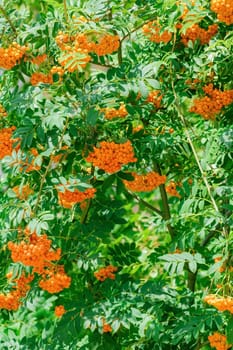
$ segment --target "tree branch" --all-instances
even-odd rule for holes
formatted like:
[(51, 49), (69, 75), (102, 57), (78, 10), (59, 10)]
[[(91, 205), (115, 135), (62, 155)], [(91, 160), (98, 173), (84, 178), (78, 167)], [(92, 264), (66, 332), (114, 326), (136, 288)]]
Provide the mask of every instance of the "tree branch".
[(5, 10), (2, 6), (0, 6), (0, 10), (8, 23), (9, 23), (10, 26), (15, 35), (16, 38), (17, 35), (17, 31), (13, 23), (10, 18), (7, 14)]
[(134, 198), (140, 203), (142, 204), (149, 209), (155, 212), (162, 217), (163, 216), (161, 211), (155, 207), (139, 197), (136, 194), (132, 193), (131, 193), (127, 191), (128, 195), (129, 194)]
[[(162, 201), (162, 216), (165, 221), (166, 219), (166, 221), (171, 219), (170, 208), (169, 209), (168, 199), (165, 187), (165, 185), (163, 184), (159, 186), (160, 193)], [(173, 239), (175, 236), (174, 228), (168, 223), (167, 222), (167, 227), (171, 237)], [(156, 162), (154, 162), (154, 167), (157, 173), (159, 173), (159, 175), (162, 175), (160, 167), (158, 163)]]

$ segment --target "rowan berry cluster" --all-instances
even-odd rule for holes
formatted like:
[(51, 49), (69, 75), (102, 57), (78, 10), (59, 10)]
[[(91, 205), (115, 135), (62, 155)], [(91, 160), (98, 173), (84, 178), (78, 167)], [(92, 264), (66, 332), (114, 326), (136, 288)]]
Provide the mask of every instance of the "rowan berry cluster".
[(58, 191), (58, 194), (59, 204), (65, 208), (71, 208), (77, 203), (79, 203), (85, 201), (86, 199), (93, 198), (95, 194), (96, 190), (95, 188), (89, 188), (82, 192), (77, 189), (76, 188), (73, 192), (67, 189), (66, 188), (64, 192)]
[(51, 266), (51, 264), (48, 268), (44, 269), (42, 276), (42, 278), (39, 283), (39, 286), (44, 290), (45, 290), (50, 293), (58, 293), (64, 289), (65, 288), (69, 288), (69, 287), (71, 283), (71, 277), (67, 276), (64, 270), (64, 266), (61, 265), (57, 266)]
[(14, 262), (20, 262), (26, 266), (30, 266), (34, 268), (33, 272), (41, 272), (45, 266), (47, 266), (48, 262), (55, 261), (59, 260), (61, 255), (61, 249), (59, 248), (55, 251), (51, 249), (51, 240), (49, 240), (46, 234), (39, 236), (35, 233), (32, 233), (18, 244), (14, 243), (11, 241), (8, 242), (8, 248), (11, 252), (11, 257)]
[(112, 332), (112, 328), (110, 324), (106, 323), (105, 319), (103, 317), (103, 329), (102, 327), (103, 333), (107, 333)]
[(80, 49), (87, 50), (89, 53), (92, 52), (98, 55), (98, 56), (102, 56), (108, 54), (110, 54), (118, 50), (120, 43), (119, 36), (117, 35), (105, 34), (101, 34), (95, 33), (95, 42), (91, 37), (89, 40), (88, 36), (83, 33), (82, 34), (78, 34), (75, 38), (75, 47)]
[(0, 118), (5, 117), (7, 117), (7, 113), (4, 107), (0, 104)]
[(120, 45), (119, 37), (120, 36), (116, 35), (105, 34), (98, 39), (98, 43), (96, 43), (93, 50), (96, 55), (101, 56), (109, 54), (111, 54), (116, 51), (117, 51)]
[(133, 181), (129, 181), (125, 180), (123, 181), (125, 185), (129, 190), (137, 192), (145, 192), (154, 190), (154, 189), (160, 185), (165, 183), (166, 181), (166, 176), (164, 175), (159, 175), (159, 174), (155, 172), (151, 172), (144, 175), (136, 174), (137, 173), (132, 173), (134, 179)]
[(44, 62), (46, 61), (47, 57), (47, 55), (45, 54), (40, 55), (36, 56), (31, 59), (31, 63), (32, 63), (39, 66), (40, 65)]
[(53, 82), (53, 78), (51, 73), (47, 74), (45, 74), (41, 72), (36, 72), (34, 73), (33, 73), (30, 79), (30, 81), (33, 86), (37, 85), (41, 83), (48, 84), (52, 84)]
[(225, 297), (218, 296), (214, 294), (209, 294), (211, 295), (207, 295), (204, 299), (204, 301), (210, 305), (215, 307), (216, 308), (220, 311), (228, 311), (233, 314), (233, 298), (229, 296)]
[(164, 43), (168, 43), (172, 38), (172, 32), (171, 34), (168, 30), (162, 31), (158, 21), (151, 21), (143, 26), (143, 30), (144, 34), (148, 37), (150, 41), (157, 43), (163, 42)]
[(23, 240), (21, 240), (19, 244), (13, 243), (12, 241), (8, 242), (8, 248), (11, 252), (11, 257), (14, 262), (19, 262), (26, 266), (33, 267), (33, 273), (38, 273), (41, 277), (39, 284), (39, 286), (50, 293), (57, 293), (64, 289), (69, 287), (71, 282), (71, 278), (65, 274), (64, 265), (54, 265), (51, 261), (59, 261), (61, 254), (61, 249), (53, 250), (51, 247), (51, 240), (49, 240), (46, 234), (39, 236), (34, 232), (32, 233), (27, 228), (25, 231), (25, 236)]
[(103, 268), (102, 268), (96, 272), (95, 271), (94, 275), (97, 279), (98, 280), (102, 282), (106, 280), (107, 278), (111, 279), (115, 279), (114, 271), (115, 272), (117, 271), (117, 267), (111, 266), (113, 265), (109, 265)]
[(223, 22), (229, 25), (233, 24), (233, 11), (232, 0), (211, 0), (211, 10), (217, 14), (217, 18), (218, 18), (220, 22)]
[(216, 349), (217, 350), (228, 350), (233, 345), (227, 344), (227, 340), (226, 336), (217, 332), (215, 332), (215, 333), (209, 336), (208, 337), (209, 342), (211, 347), (215, 347)]
[(161, 107), (161, 103), (162, 97), (160, 90), (154, 90), (149, 93), (146, 101), (150, 103), (153, 103), (154, 107), (158, 109)]
[(5, 69), (10, 69), (17, 65), (24, 55), (28, 49), (26, 46), (20, 46), (18, 43), (14, 42), (9, 47), (5, 48), (0, 48), (0, 67), (4, 68)]
[(79, 33), (74, 36), (70, 36), (67, 34), (60, 32), (56, 38), (56, 42), (59, 47), (63, 52), (62, 56), (58, 60), (63, 67), (67, 66), (67, 69), (69, 72), (73, 72), (81, 68), (85, 68), (87, 64), (91, 59), (89, 55), (91, 52), (101, 56), (112, 53), (118, 50), (120, 44), (119, 35), (104, 34), (96, 32), (94, 36), (94, 40), (92, 40), (92, 34), (89, 35), (89, 37), (83, 33)]
[(53, 76), (53, 74), (58, 74), (61, 79), (63, 75), (64, 75), (65, 71), (62, 67), (57, 66), (53, 66), (50, 71), (50, 72)]
[(18, 309), (21, 304), (21, 298), (25, 297), (30, 288), (30, 287), (29, 283), (33, 280), (34, 276), (33, 275), (29, 275), (26, 277), (23, 273), (19, 278), (15, 280), (15, 285), (13, 290), (6, 294), (0, 293), (0, 309), (14, 310), (14, 311)]
[(217, 89), (214, 89), (213, 84), (208, 84), (210, 85), (206, 85), (203, 89), (207, 96), (200, 98), (194, 99), (193, 104), (189, 111), (200, 115), (205, 119), (208, 120), (214, 120), (217, 114), (219, 114), (222, 108), (232, 103), (233, 101), (233, 90), (221, 91)]
[(182, 34), (181, 37), (182, 38), (181, 40), (184, 45), (187, 45), (189, 41), (196, 42), (194, 41), (199, 40), (202, 45), (207, 44), (208, 44), (211, 38), (218, 32), (218, 28), (217, 24), (210, 25), (207, 30), (206, 30), (202, 28), (197, 24), (193, 24), (191, 27), (186, 30), (185, 34)]
[[(0, 159), (2, 159), (6, 156), (11, 154), (13, 150), (13, 145), (19, 140), (17, 139), (12, 139), (12, 135), (13, 131), (17, 128), (15, 126), (11, 126), (13, 127), (5, 128), (0, 130)], [(16, 149), (17, 150), (19, 146), (17, 146)]]
[(27, 184), (23, 186), (16, 186), (11, 189), (15, 192), (15, 193), (17, 197), (21, 200), (26, 200), (32, 193), (33, 195), (33, 191), (30, 187), (29, 184)]
[(136, 162), (137, 160), (134, 155), (134, 151), (132, 145), (130, 141), (128, 141), (122, 144), (118, 144), (114, 142), (109, 142), (103, 141), (100, 143), (100, 147), (94, 147), (94, 151), (90, 153), (86, 160), (101, 169), (108, 173), (114, 173), (120, 170), (123, 165), (133, 162)]
[(65, 315), (66, 311), (63, 305), (60, 305), (55, 307), (55, 311), (54, 312), (56, 317), (62, 317), (64, 313)]
[(128, 114), (127, 110), (126, 109), (124, 104), (121, 104), (119, 108), (118, 109), (112, 108), (104, 108), (100, 110), (103, 112), (104, 112), (105, 116), (106, 119), (111, 120), (115, 118), (123, 118), (127, 116)]
[(166, 186), (166, 192), (172, 196), (178, 197), (179, 198), (181, 197), (176, 188), (177, 186), (175, 182), (173, 181), (171, 181), (169, 185)]

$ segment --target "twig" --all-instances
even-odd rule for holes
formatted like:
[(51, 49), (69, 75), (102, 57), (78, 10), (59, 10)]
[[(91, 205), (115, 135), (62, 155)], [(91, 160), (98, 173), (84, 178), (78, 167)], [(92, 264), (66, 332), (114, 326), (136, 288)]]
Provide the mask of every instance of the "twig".
[(67, 8), (67, 4), (66, 0), (63, 0), (64, 14), (66, 23), (68, 24), (69, 22), (69, 17)]
[[(162, 216), (165, 221), (166, 219), (166, 221), (171, 219), (170, 208), (169, 209), (168, 199), (166, 191), (164, 184), (161, 184), (159, 187), (161, 197), (162, 201)], [(174, 238), (175, 236), (174, 228), (168, 222), (167, 227), (170, 234), (171, 238)], [(157, 173), (158, 172), (161, 176), (161, 170), (159, 164), (156, 162), (154, 162), (154, 167)]]
[(13, 23), (10, 18), (7, 14), (5, 10), (2, 6), (0, 6), (0, 10), (5, 18), (9, 24), (11, 28), (15, 35), (16, 38), (17, 35), (17, 31)]
[(155, 212), (162, 217), (163, 216), (162, 211), (161, 211), (155, 207), (139, 197), (136, 194), (132, 193), (131, 193), (127, 191), (127, 193), (131, 195), (134, 198), (140, 203), (142, 204), (149, 209)]

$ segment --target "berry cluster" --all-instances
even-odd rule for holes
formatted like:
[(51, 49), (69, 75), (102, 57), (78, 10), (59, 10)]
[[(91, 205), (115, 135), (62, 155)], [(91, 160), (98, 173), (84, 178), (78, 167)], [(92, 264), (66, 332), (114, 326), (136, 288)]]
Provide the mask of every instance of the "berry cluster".
[(154, 107), (158, 109), (162, 106), (161, 105), (162, 96), (160, 92), (160, 90), (154, 90), (149, 93), (146, 101), (150, 103), (153, 103)]
[(109, 108), (109, 107), (101, 109), (102, 112), (104, 112), (105, 116), (106, 119), (111, 120), (115, 118), (123, 118), (127, 116), (128, 114), (127, 110), (126, 109), (124, 104), (121, 104), (119, 108), (117, 109), (113, 108)]
[(39, 66), (40, 65), (44, 62), (46, 61), (47, 57), (47, 55), (45, 54), (40, 55), (36, 56), (31, 59), (31, 63), (32, 63)]
[(55, 307), (55, 311), (54, 312), (56, 317), (62, 317), (64, 313), (65, 315), (66, 311), (63, 305), (60, 305)]
[(25, 231), (25, 236), (23, 240), (21, 240), (19, 244), (13, 243), (12, 241), (8, 242), (8, 248), (11, 252), (11, 257), (14, 262), (19, 262), (26, 266), (33, 267), (33, 273), (36, 273), (42, 277), (39, 283), (39, 286), (50, 293), (57, 293), (70, 286), (71, 278), (65, 274), (64, 267), (63, 265), (54, 265), (51, 261), (59, 261), (61, 254), (61, 249), (53, 250), (51, 247), (51, 240), (49, 240), (46, 234), (39, 236), (35, 233), (31, 233), (27, 228)]
[(209, 294), (211, 295), (207, 295), (204, 299), (204, 301), (210, 305), (215, 307), (216, 308), (220, 311), (228, 311), (233, 314), (233, 298), (229, 296), (225, 297), (218, 296), (214, 294)]
[(93, 163), (93, 165), (98, 167), (108, 173), (114, 173), (121, 170), (122, 165), (138, 161), (134, 156), (134, 151), (132, 145), (130, 141), (128, 141), (122, 144), (118, 144), (113, 142), (108, 142), (104, 141), (100, 143), (100, 147), (94, 147), (94, 151), (90, 153), (86, 160), (89, 162)]
[(96, 33), (95, 36), (95, 41), (93, 41), (91, 37), (90, 40), (83, 32), (82, 34), (78, 34), (75, 38), (75, 48), (77, 49), (79, 48), (83, 50), (87, 50), (87, 52), (92, 52), (99, 56), (104, 56), (102, 55), (110, 54), (118, 50), (118, 49), (120, 45), (119, 37), (118, 35), (104, 34), (100, 34)]
[(102, 327), (103, 333), (107, 333), (112, 332), (112, 328), (110, 324), (106, 323), (105, 319), (103, 319), (103, 329)]
[(58, 194), (59, 204), (65, 208), (71, 208), (77, 203), (79, 203), (85, 201), (86, 199), (93, 198), (96, 191), (97, 190), (93, 188), (89, 188), (82, 192), (77, 189), (76, 189), (73, 191), (72, 191), (65, 189), (65, 191), (64, 192), (58, 191)]
[(48, 262), (55, 261), (59, 260), (61, 255), (61, 249), (59, 248), (55, 251), (51, 249), (51, 240), (49, 240), (46, 234), (39, 236), (35, 233), (33, 233), (27, 237), (18, 244), (14, 243), (11, 241), (8, 242), (8, 248), (11, 252), (11, 257), (14, 262), (20, 262), (26, 266), (34, 267), (34, 272), (41, 272), (45, 266), (47, 266)]
[(119, 36), (117, 35), (95, 33), (93, 40), (90, 33), (90, 38), (83, 33), (79, 33), (75, 36), (71, 36), (60, 31), (55, 40), (60, 49), (64, 52), (59, 59), (59, 63), (64, 67), (67, 67), (68, 72), (73, 72), (81, 68), (85, 68), (87, 64), (91, 59), (89, 53), (94, 53), (99, 56), (110, 54), (118, 50), (120, 43)]
[(16, 186), (11, 189), (15, 192), (15, 193), (17, 197), (21, 200), (26, 200), (29, 196), (29, 195), (33, 194), (33, 190), (30, 188), (29, 184), (27, 184), (23, 186)]
[(58, 74), (60, 78), (61, 79), (65, 72), (65, 70), (61, 67), (57, 66), (53, 66), (50, 71), (50, 72), (53, 76), (53, 74)]
[[(1, 129), (0, 132), (0, 159), (2, 159), (6, 156), (11, 154), (13, 150), (13, 145), (19, 140), (17, 139), (12, 139), (12, 135), (13, 131), (17, 128), (15, 126), (11, 126), (13, 127)], [(15, 148), (18, 149), (19, 145)]]
[(134, 179), (135, 180), (131, 181), (124, 180), (124, 183), (127, 188), (132, 191), (139, 192), (145, 192), (154, 190), (154, 189), (160, 185), (165, 183), (166, 181), (166, 176), (164, 175), (162, 176), (155, 172), (151, 172), (144, 175), (136, 174), (137, 173), (132, 173)]
[(21, 298), (25, 297), (30, 288), (29, 283), (33, 280), (34, 276), (32, 275), (27, 276), (27, 278), (23, 273), (19, 278), (15, 280), (15, 285), (13, 290), (6, 294), (0, 293), (0, 309), (14, 310), (18, 309), (21, 303)]
[(5, 117), (7, 117), (7, 113), (4, 107), (0, 104), (0, 118)]
[(28, 49), (26, 46), (20, 46), (18, 43), (14, 42), (7, 48), (0, 48), (0, 67), (4, 68), (5, 69), (10, 69), (17, 65), (24, 55), (25, 53)]
[(46, 269), (45, 269), (43, 273), (42, 278), (39, 283), (40, 288), (50, 293), (58, 293), (64, 289), (65, 288), (69, 288), (69, 287), (71, 283), (71, 277), (67, 276), (64, 270), (64, 266), (61, 265), (57, 266), (51, 266), (51, 265)]
[(57, 36), (56, 35), (55, 41), (59, 48), (63, 51), (70, 50), (70, 44), (73, 42), (74, 38), (75, 37), (72, 37), (68, 34), (61, 31), (60, 31)]
[(113, 53), (113, 52), (117, 51), (120, 45), (119, 36), (117, 35), (113, 35), (105, 34), (98, 39), (98, 43), (96, 43), (93, 50), (96, 55), (101, 56)]
[(210, 85), (206, 85), (203, 89), (207, 96), (206, 96), (202, 98), (198, 98), (194, 100), (193, 105), (190, 109), (190, 113), (191, 112), (201, 115), (204, 119), (209, 120), (207, 119), (214, 120), (217, 114), (219, 114), (222, 108), (232, 103), (233, 101), (233, 90), (221, 91), (217, 89), (214, 89), (213, 84), (208, 84)]
[(226, 23), (228, 25), (229, 25), (233, 24), (233, 11), (232, 0), (211, 0), (211, 10), (217, 14), (217, 19), (218, 17), (219, 21)]
[(102, 282), (106, 280), (107, 278), (111, 279), (115, 279), (114, 271), (115, 272), (117, 271), (117, 267), (111, 266), (113, 265), (109, 265), (103, 268), (102, 268), (96, 272), (95, 271), (94, 275), (97, 279), (98, 280)]
[(227, 340), (226, 336), (217, 332), (215, 332), (215, 333), (209, 336), (208, 337), (209, 343), (210, 341), (210, 346), (216, 348), (216, 350), (228, 350), (232, 346), (231, 344), (227, 344)]
[(37, 85), (41, 83), (47, 84), (51, 84), (53, 83), (53, 79), (52, 74), (48, 73), (50, 74), (45, 74), (41, 72), (37, 72), (33, 73), (30, 79), (30, 81), (33, 86)]
[(186, 30), (185, 34), (182, 34), (181, 37), (182, 38), (181, 40), (184, 45), (187, 45), (189, 41), (196, 42), (194, 41), (199, 40), (202, 45), (207, 44), (208, 44), (210, 40), (218, 31), (218, 26), (215, 24), (209, 26), (207, 30), (206, 30), (202, 28), (197, 24), (193, 24), (191, 27)]
[(166, 186), (166, 192), (172, 196), (178, 197), (179, 198), (181, 197), (176, 188), (177, 185), (176, 184), (174, 181), (171, 181), (169, 185)]
[(146, 36), (148, 36), (150, 41), (157, 43), (163, 42), (164, 43), (168, 43), (172, 38), (172, 33), (166, 30), (165, 31), (161, 31), (161, 29), (158, 23), (158, 21), (151, 21), (143, 26), (143, 31)]

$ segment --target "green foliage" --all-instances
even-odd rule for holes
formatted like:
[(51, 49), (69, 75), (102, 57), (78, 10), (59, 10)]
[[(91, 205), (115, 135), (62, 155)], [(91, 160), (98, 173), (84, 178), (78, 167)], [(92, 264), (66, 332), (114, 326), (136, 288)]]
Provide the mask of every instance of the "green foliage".
[[(208, 336), (216, 332), (226, 335), (229, 344), (233, 344), (233, 327), (232, 310), (220, 311), (202, 300), (210, 294), (233, 298), (232, 285), (233, 225), (232, 158), (233, 132), (232, 125), (233, 99), (222, 107), (214, 117), (191, 112), (190, 108), (207, 96), (202, 88), (212, 84), (219, 91), (233, 91), (232, 74), (233, 26), (220, 21), (211, 9), (211, 1), (149, 1), (112, 1), (34, 0), (8, 2), (3, 0), (0, 4), (0, 47), (6, 49), (14, 42), (29, 48), (11, 69), (6, 68), (7, 57), (0, 54), (0, 256), (2, 263), (0, 267), (0, 349), (39, 350), (104, 350), (210, 350)], [(40, 239), (45, 233), (50, 242), (50, 254), (61, 248), (61, 258), (52, 260), (47, 256), (41, 273), (33, 263), (23, 263), (24, 250), (14, 259), (9, 242), (33, 244), (33, 231)], [(114, 164), (119, 155), (116, 151), (109, 154), (99, 151), (104, 142), (120, 145), (130, 141), (136, 160), (127, 163), (128, 150), (119, 171), (105, 171), (106, 164)], [(40, 281), (48, 275), (48, 269), (58, 269), (60, 265), (71, 279), (69, 287), (53, 293), (41, 288)], [(6, 296), (17, 290), (17, 279), (34, 274), (29, 290), (22, 294), (17, 311), (6, 305)], [(219, 31), (203, 46), (200, 39), (184, 41), (189, 30), (195, 23), (205, 30), (217, 22)], [(151, 185), (147, 174), (154, 173), (165, 176), (164, 184), (155, 185), (153, 189), (135, 190), (126, 183), (135, 185), (135, 173), (143, 178), (143, 186)], [(12, 149), (10, 139), (3, 139), (3, 130), (14, 125)], [(79, 34), (84, 34), (92, 45), (86, 52), (80, 41)], [(100, 163), (88, 162), (87, 157), (95, 151), (100, 153)], [(106, 35), (119, 37), (116, 48), (112, 51)], [(55, 307), (63, 305), (66, 311), (63, 315), (55, 315)], [(101, 49), (110, 50), (98, 55), (97, 48), (104, 36)], [(208, 104), (210, 110), (222, 101), (216, 99)], [(112, 273), (99, 277), (109, 267), (116, 268)], [(39, 72), (45, 77), (32, 82)], [(151, 22), (160, 27), (152, 32)], [(36, 58), (46, 55), (37, 65)], [(94, 189), (93, 197), (86, 195)], [(44, 254), (42, 247), (37, 258)], [(51, 70), (54, 66), (57, 71), (52, 75)], [(164, 40), (162, 34), (171, 36)], [(5, 118), (1, 108), (8, 114)]]

